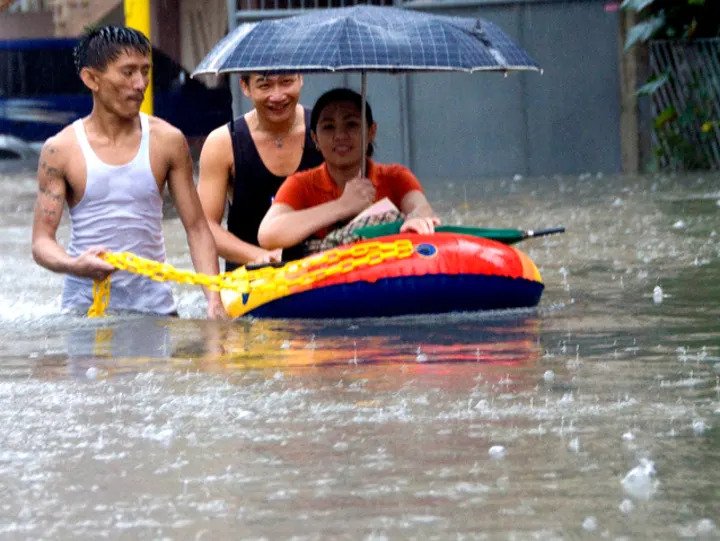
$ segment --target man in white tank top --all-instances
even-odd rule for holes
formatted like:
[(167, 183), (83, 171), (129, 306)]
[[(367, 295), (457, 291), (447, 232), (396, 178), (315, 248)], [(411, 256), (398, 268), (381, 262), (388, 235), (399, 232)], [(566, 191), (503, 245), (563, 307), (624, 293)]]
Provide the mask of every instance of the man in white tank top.
[[(98, 255), (105, 251), (130, 251), (142, 257), (165, 261), (165, 248), (162, 230), (162, 192), (167, 184), (187, 235), (191, 256), (196, 270), (208, 274), (218, 274), (218, 258), (213, 238), (202, 210), (192, 178), (192, 164), (186, 140), (181, 132), (163, 120), (140, 113), (140, 108), (149, 80), (151, 44), (142, 33), (129, 28), (106, 26), (88, 33), (76, 46), (75, 57), (78, 74), (93, 94), (93, 108), (89, 116), (77, 121), (46, 141), (40, 155), (38, 171), (38, 189), (33, 226), (32, 251), (35, 262), (50, 270), (66, 274), (63, 292), (63, 308), (87, 310), (92, 301), (92, 281), (104, 279), (115, 270)], [(177, 312), (169, 285), (118, 270), (111, 279), (110, 309), (168, 315)], [(71, 217), (71, 241), (66, 251), (58, 242), (56, 236), (66, 201)], [(226, 318), (218, 293), (206, 290), (208, 318)]]

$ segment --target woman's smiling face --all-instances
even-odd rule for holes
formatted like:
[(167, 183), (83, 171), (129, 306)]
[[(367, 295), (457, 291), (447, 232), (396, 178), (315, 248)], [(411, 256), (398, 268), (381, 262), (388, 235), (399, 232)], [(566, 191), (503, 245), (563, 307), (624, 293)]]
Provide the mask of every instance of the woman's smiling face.
[[(362, 132), (361, 113), (357, 106), (348, 100), (329, 103), (320, 113), (313, 137), (320, 151), (328, 165), (344, 168), (357, 165), (358, 169), (367, 150), (362, 147)], [(368, 145), (374, 140), (377, 126), (374, 122), (368, 129), (367, 138)]]

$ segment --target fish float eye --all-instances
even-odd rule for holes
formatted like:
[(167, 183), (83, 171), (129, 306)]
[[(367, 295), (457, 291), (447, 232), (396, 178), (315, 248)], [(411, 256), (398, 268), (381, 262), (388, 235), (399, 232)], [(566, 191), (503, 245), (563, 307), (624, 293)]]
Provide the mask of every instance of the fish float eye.
[(432, 244), (427, 243), (423, 243), (416, 246), (415, 250), (417, 254), (423, 257), (430, 257), (434, 256), (437, 252), (437, 248)]

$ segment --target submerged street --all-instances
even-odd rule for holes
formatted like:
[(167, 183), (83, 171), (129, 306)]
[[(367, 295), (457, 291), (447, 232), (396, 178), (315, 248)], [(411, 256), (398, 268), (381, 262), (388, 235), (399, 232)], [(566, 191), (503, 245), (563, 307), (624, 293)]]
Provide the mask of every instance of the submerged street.
[[(538, 310), (377, 319), (322, 321), (245, 320), (225, 323), (205, 321), (201, 290), (175, 285), (181, 318), (116, 317), (92, 321), (59, 313), (61, 278), (35, 265), (30, 255), (30, 227), (36, 186), (32, 170), (2, 173), (0, 292), (0, 480), (1, 535), (10, 538), (319, 538), (517, 538), (717, 538), (720, 473), (720, 280), (720, 177), (713, 175), (610, 177), (589, 174), (576, 177), (425, 183), (429, 198), (446, 224), (529, 229), (565, 225), (567, 233), (524, 241), (518, 245), (535, 261), (547, 285)], [(182, 226), (172, 213), (164, 224), (170, 264), (191, 269)], [(67, 242), (67, 216), (59, 237)]]

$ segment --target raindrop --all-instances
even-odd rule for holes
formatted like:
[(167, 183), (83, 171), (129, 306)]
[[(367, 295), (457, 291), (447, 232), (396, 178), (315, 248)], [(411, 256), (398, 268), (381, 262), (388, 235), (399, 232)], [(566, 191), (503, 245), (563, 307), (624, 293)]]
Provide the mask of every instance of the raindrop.
[(579, 439), (576, 437), (571, 440), (568, 444), (568, 449), (573, 452), (577, 453), (580, 449)]
[(490, 458), (498, 460), (504, 458), (506, 454), (506, 450), (504, 446), (500, 445), (493, 445), (488, 451)]
[(649, 500), (656, 491), (659, 483), (655, 477), (656, 472), (652, 461), (642, 458), (640, 464), (628, 472), (621, 482), (623, 488), (629, 495), (638, 499)]
[(679, 220), (675, 222), (672, 227), (675, 229), (684, 229), (686, 226), (686, 222), (682, 220)]
[(712, 533), (716, 530), (716, 526), (713, 520), (706, 518), (699, 520), (697, 527), (697, 533), (702, 535), (703, 534), (708, 534)]
[(692, 428), (695, 435), (701, 435), (708, 430), (708, 426), (703, 419), (695, 419), (692, 423)]
[(632, 512), (634, 509), (634, 504), (631, 500), (626, 498), (621, 502), (619, 506), (619, 510), (624, 514), (628, 514)]
[(86, 378), (91, 380), (95, 380), (98, 378), (99, 372), (98, 368), (94, 367), (89, 367), (91, 368), (88, 368), (85, 374)]
[(654, 287), (652, 296), (653, 300), (654, 303), (658, 304), (662, 302), (664, 296), (662, 288), (658, 285)]
[(345, 451), (347, 451), (349, 447), (348, 443), (343, 441), (338, 441), (340, 442), (336, 442), (333, 446), (333, 450), (340, 452)]
[(490, 405), (486, 399), (482, 399), (478, 401), (474, 407), (474, 409), (481, 410), (485, 411), (490, 409)]
[(597, 521), (596, 517), (592, 516), (587, 516), (583, 521), (582, 526), (584, 530), (589, 531), (595, 531), (597, 528)]
[(543, 375), (543, 379), (547, 382), (551, 382), (555, 380), (555, 375), (554, 371), (550, 370), (546, 370)]

